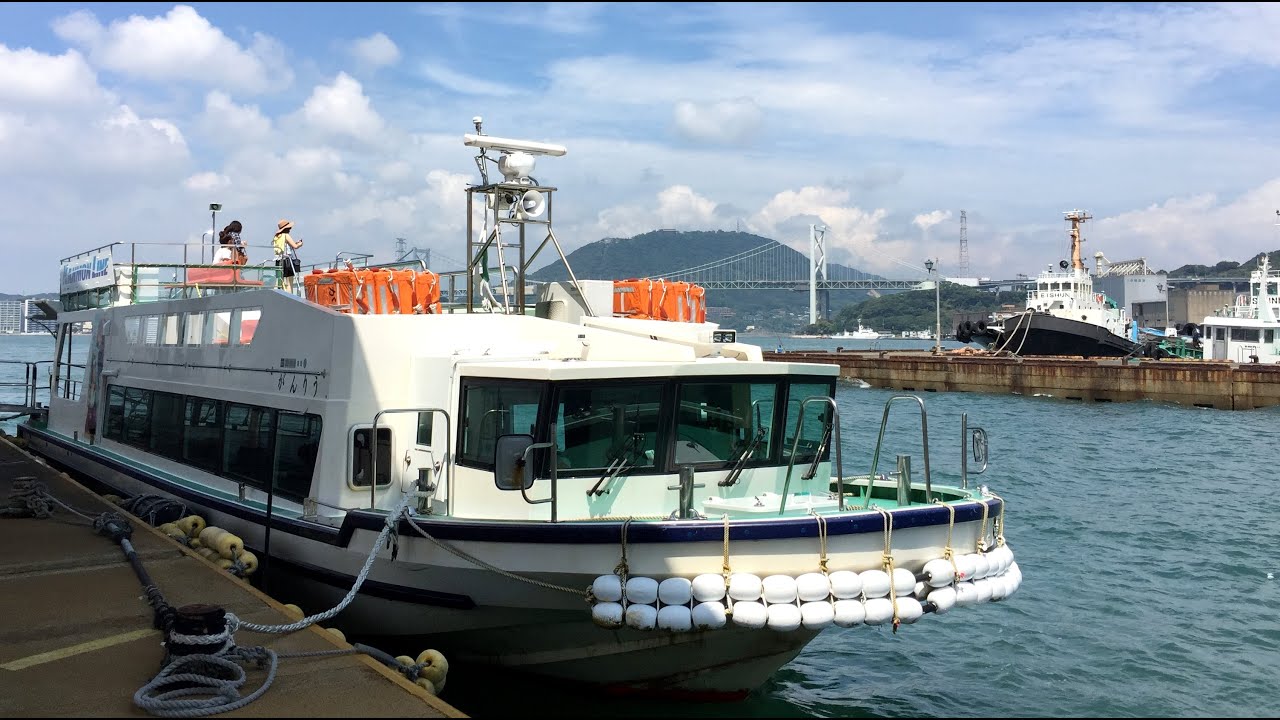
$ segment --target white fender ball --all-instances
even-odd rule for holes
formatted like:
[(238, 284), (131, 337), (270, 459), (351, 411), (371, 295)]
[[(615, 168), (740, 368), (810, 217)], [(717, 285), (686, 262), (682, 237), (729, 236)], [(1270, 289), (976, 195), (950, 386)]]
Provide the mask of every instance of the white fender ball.
[(879, 598), (868, 599), (865, 603), (865, 617), (864, 622), (869, 625), (880, 625), (891, 621), (893, 617), (893, 601), (886, 597), (877, 597)]
[(662, 606), (657, 615), (657, 625), (660, 629), (673, 632), (689, 632), (692, 628), (691, 610), (685, 605), (673, 605)]
[(655, 579), (646, 577), (630, 577), (626, 583), (626, 598), (628, 603), (649, 604), (656, 602), (659, 584)]
[(957, 595), (956, 604), (962, 607), (973, 605), (979, 602), (979, 592), (973, 582), (960, 582), (954, 587)]
[(932, 560), (925, 564), (923, 571), (929, 585), (936, 588), (950, 585), (955, 580), (955, 568), (950, 560), (940, 558)]
[(658, 599), (665, 605), (688, 605), (691, 598), (691, 583), (688, 579), (681, 577), (665, 578), (660, 584), (658, 590)]
[(718, 601), (701, 602), (695, 606), (691, 613), (691, 621), (694, 628), (700, 630), (710, 630), (723, 628), (728, 620), (724, 604)]
[(753, 629), (763, 628), (767, 620), (767, 612), (764, 603), (751, 601), (734, 602), (732, 616), (734, 624)]
[(805, 602), (800, 607), (802, 623), (805, 628), (811, 630), (819, 630), (831, 625), (834, 620), (834, 609), (832, 603), (822, 599), (822, 601)]
[(601, 627), (611, 629), (621, 627), (624, 621), (624, 610), (622, 604), (615, 602), (603, 602), (595, 604), (592, 608), (592, 619), (595, 624)]
[(897, 609), (899, 620), (904, 624), (912, 624), (919, 620), (923, 614), (923, 608), (920, 602), (913, 597), (907, 596), (897, 598)]
[(651, 630), (655, 628), (656, 624), (658, 611), (655, 607), (645, 604), (629, 604), (625, 611), (625, 623), (630, 627), (641, 630)]
[(799, 598), (803, 602), (810, 602), (825, 601), (831, 593), (831, 588), (828, 576), (822, 573), (815, 572), (800, 575), (796, 580)]
[(759, 599), (762, 588), (762, 580), (757, 576), (745, 573), (734, 573), (730, 578), (728, 594), (734, 601), (755, 601)]
[(854, 599), (846, 599), (833, 602), (834, 622), (839, 627), (850, 627), (861, 625), (865, 618), (865, 609), (862, 601)]
[(829, 578), (832, 594), (839, 600), (855, 599), (860, 598), (863, 588), (861, 577), (858, 573), (850, 571), (838, 571), (830, 574)]
[(724, 577), (719, 574), (703, 574), (694, 578), (691, 584), (691, 592), (694, 600), (701, 603), (723, 600), (727, 590)]
[(794, 631), (800, 627), (802, 620), (801, 608), (793, 604), (770, 604), (768, 608), (768, 625), (771, 629), (785, 632)]
[(886, 596), (890, 593), (891, 587), (891, 582), (888, 574), (881, 570), (873, 570), (865, 570), (859, 574), (863, 588), (863, 592), (866, 598), (878, 598)]
[(785, 604), (794, 603), (798, 594), (797, 582), (794, 577), (786, 575), (772, 575), (765, 578), (763, 582), (763, 594), (766, 601), (771, 604)]
[(592, 594), (599, 601), (603, 603), (616, 603), (622, 600), (622, 585), (620, 577), (616, 575), (603, 575), (596, 578), (592, 585)]
[(893, 586), (894, 594), (900, 596), (909, 595), (914, 591), (916, 583), (914, 574), (910, 571), (900, 567), (893, 570)]
[(936, 606), (935, 614), (944, 614), (956, 605), (957, 599), (957, 593), (956, 589), (950, 586), (935, 589), (927, 595), (927, 600)]

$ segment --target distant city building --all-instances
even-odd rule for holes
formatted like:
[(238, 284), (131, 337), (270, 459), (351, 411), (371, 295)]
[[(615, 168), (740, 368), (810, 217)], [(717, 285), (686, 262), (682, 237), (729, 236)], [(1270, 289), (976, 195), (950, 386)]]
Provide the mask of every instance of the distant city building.
[(15, 334), (25, 332), (25, 300), (0, 300), (0, 333), (9, 334)]

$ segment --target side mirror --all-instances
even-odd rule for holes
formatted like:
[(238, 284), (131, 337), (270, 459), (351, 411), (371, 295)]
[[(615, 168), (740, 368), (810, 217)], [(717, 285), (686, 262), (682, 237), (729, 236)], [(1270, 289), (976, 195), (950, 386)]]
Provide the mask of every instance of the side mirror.
[(496, 441), (494, 453), (494, 473), (497, 486), (504, 490), (522, 490), (530, 488), (534, 481), (532, 466), (526, 462), (527, 451), (533, 444), (533, 436), (526, 434), (500, 435)]

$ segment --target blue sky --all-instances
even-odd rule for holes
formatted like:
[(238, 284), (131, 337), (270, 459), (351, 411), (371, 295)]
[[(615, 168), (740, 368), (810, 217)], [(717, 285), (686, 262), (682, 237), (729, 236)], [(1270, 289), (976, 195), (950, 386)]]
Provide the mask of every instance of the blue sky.
[(39, 292), (54, 289), (59, 258), (111, 241), (195, 243), (209, 227), (208, 203), (222, 202), (219, 225), (239, 218), (250, 243), (264, 246), (281, 216), (293, 219), (307, 262), (352, 249), (389, 257), (398, 236), (445, 259), (464, 256), (465, 186), (479, 179), (462, 137), (481, 114), (488, 134), (564, 144), (567, 156), (541, 159), (535, 177), (556, 187), (557, 235), (566, 248), (657, 228), (746, 229), (804, 249), (810, 222), (827, 224), (832, 259), (899, 278), (927, 257), (940, 257), (943, 274), (956, 275), (960, 210), (967, 210), (971, 274), (997, 278), (1035, 272), (1067, 254), (1065, 210), (1088, 209), (1086, 256), (1100, 251), (1113, 261), (1144, 256), (1155, 267), (1237, 260), (1280, 247), (1275, 211), (1280, 205), (1280, 6), (1269, 4), (375, 4), (5, 4), (0, 7), (0, 240), (11, 262), (0, 264), (0, 292)]

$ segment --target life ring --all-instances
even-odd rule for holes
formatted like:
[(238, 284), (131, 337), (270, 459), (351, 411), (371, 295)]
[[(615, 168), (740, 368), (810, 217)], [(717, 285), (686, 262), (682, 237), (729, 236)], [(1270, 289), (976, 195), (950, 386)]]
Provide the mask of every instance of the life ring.
[(1102, 304), (1104, 303), (1105, 299), (1104, 295), (1102, 294), (1095, 294), (1095, 299), (1097, 303)]
[(1243, 306), (1248, 304), (1248, 297), (1244, 294), (1239, 294), (1236, 298), (1236, 306)]

